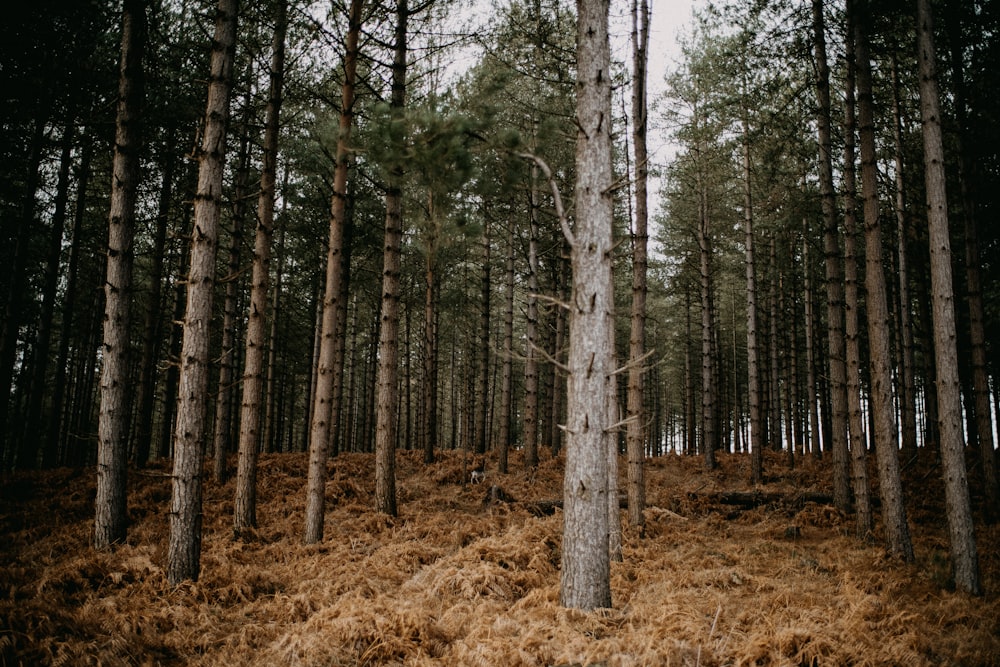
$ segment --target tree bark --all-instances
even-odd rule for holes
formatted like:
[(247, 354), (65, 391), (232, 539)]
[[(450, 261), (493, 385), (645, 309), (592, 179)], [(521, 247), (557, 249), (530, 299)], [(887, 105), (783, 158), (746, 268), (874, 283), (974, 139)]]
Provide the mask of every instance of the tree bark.
[(332, 430), (331, 420), (334, 395), (337, 321), (344, 269), (342, 259), (344, 243), (350, 139), (352, 126), (361, 17), (362, 0), (351, 0), (348, 30), (345, 39), (344, 74), (331, 208), (324, 293), (320, 327), (319, 356), (316, 371), (316, 384), (313, 395), (309, 443), (309, 463), (304, 541), (307, 545), (322, 540), (323, 532), (326, 478), (326, 469)]
[(238, 452), (237, 476), (234, 503), (234, 532), (238, 536), (256, 527), (256, 480), (257, 458), (260, 445), (261, 408), (265, 356), (267, 349), (267, 314), (270, 291), (270, 266), (274, 221), (274, 208), (276, 193), (276, 175), (283, 85), (287, 4), (286, 0), (279, 0), (276, 5), (275, 28), (273, 36), (269, 91), (265, 123), (262, 168), (257, 210), (251, 285), (250, 302), (248, 310)]
[[(400, 274), (402, 230), (402, 183), (404, 170), (400, 161), (391, 168), (385, 200), (386, 206), (384, 259), (381, 306), (377, 384), (375, 453), (376, 464), (375, 477), (375, 498), (376, 510), (390, 516), (397, 516), (397, 505), (395, 481), (395, 455), (398, 403), (398, 337)], [(391, 113), (395, 115), (402, 112), (405, 102), (407, 62), (407, 36), (409, 13), (408, 0), (397, 0), (396, 9), (397, 19), (392, 74)]]
[(751, 170), (749, 124), (745, 108), (742, 124), (743, 188), (744, 200), (743, 222), (744, 228), (747, 322), (748, 391), (751, 462), (751, 484), (758, 485), (763, 483), (763, 449), (765, 445), (765, 437), (761, 401), (762, 389), (758, 335), (757, 283), (753, 223), (753, 204), (751, 184)]
[(931, 268), (935, 360), (937, 368), (938, 408), (940, 423), (940, 448), (944, 479), (953, 573), (956, 587), (970, 595), (982, 594), (977, 550), (968, 487), (961, 417), (962, 412), (957, 353), (953, 279), (952, 274), (940, 102), (937, 83), (932, 15), (929, 0), (917, 0), (917, 41), (920, 81), (920, 95)]
[(529, 195), (529, 247), (528, 258), (529, 266), (525, 332), (525, 376), (524, 433), (524, 466), (531, 469), (538, 465), (538, 407), (539, 403), (538, 388), (538, 365), (536, 349), (539, 345), (537, 332), (538, 326), (538, 306), (537, 302), (538, 286), (538, 218), (537, 167), (533, 167)]
[(898, 450), (892, 393), (892, 379), (890, 349), (890, 320), (887, 302), (886, 285), (882, 262), (882, 245), (879, 209), (872, 84), (868, 29), (870, 22), (866, 0), (860, 0), (859, 5), (863, 10), (855, 24), (858, 108), (864, 220), (865, 229), (866, 299), (870, 355), (871, 397), (876, 451), (880, 478), (883, 518), (890, 554), (907, 562), (915, 560), (903, 499), (898, 458)]
[(187, 298), (180, 363), (179, 400), (175, 434), (167, 576), (172, 585), (188, 579), (197, 580), (200, 570), (202, 514), (202, 460), (205, 448), (209, 350), (219, 218), (221, 206), (226, 137), (238, 14), (238, 0), (219, 0), (217, 11), (211, 59), (211, 71), (202, 143), (198, 154), (199, 170), (197, 191), (195, 195), (190, 267), (187, 282)]
[(565, 509), (560, 601), (564, 606), (589, 610), (611, 606), (608, 511), (608, 464), (609, 440), (615, 436), (607, 422), (609, 383), (614, 381), (609, 345), (612, 339), (610, 314), (613, 310), (613, 295), (609, 293), (611, 282), (612, 223), (611, 82), (607, 0), (579, 0), (577, 24), (577, 181), (575, 193), (576, 227), (570, 242), (573, 271), (571, 305), (567, 428), (568, 432), (564, 485)]
[(145, 3), (141, 0), (127, 0), (122, 7), (122, 49), (113, 169), (105, 293), (105, 310), (101, 383), (101, 404), (98, 428), (98, 453), (95, 525), (95, 548), (105, 549), (124, 540), (127, 532), (126, 462), (127, 454), (130, 306), (132, 295), (132, 270), (136, 204), (139, 181), (143, 92), (143, 59), (146, 37)]
[(850, 505), (848, 434), (848, 414), (846, 380), (844, 327), (844, 304), (840, 248), (832, 165), (831, 108), (829, 72), (826, 50), (825, 25), (822, 0), (813, 0), (814, 55), (817, 67), (817, 129), (819, 141), (819, 177), (824, 229), (824, 247), (827, 301), (828, 359), (832, 425), (831, 433), (832, 441), (834, 505), (844, 512)]
[(633, 235), (633, 264), (632, 303), (630, 323), (628, 387), (627, 398), (627, 464), (629, 509), (628, 514), (630, 524), (642, 534), (644, 529), (645, 487), (645, 474), (644, 465), (646, 442), (644, 372), (647, 277), (648, 209), (647, 182), (648, 178), (646, 73), (648, 60), (649, 6), (648, 0), (632, 0), (633, 77), (632, 82), (633, 149), (635, 156), (635, 217)]
[(514, 282), (515, 278), (514, 255), (514, 225), (508, 220), (506, 241), (505, 279), (504, 294), (503, 357), (501, 375), (501, 395), (498, 464), (498, 472), (505, 475), (508, 471), (508, 455), (511, 444), (511, 431), (513, 412), (512, 384), (513, 376), (513, 357)]

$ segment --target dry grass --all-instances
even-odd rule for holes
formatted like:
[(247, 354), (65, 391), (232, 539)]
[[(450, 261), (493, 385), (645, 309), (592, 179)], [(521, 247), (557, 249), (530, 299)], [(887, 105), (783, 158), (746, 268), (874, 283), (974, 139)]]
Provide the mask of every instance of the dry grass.
[[(461, 454), (444, 454), (440, 462), (425, 468), (416, 453), (398, 453), (399, 519), (373, 514), (373, 457), (349, 454), (331, 461), (325, 540), (317, 546), (302, 546), (306, 460), (304, 454), (262, 456), (259, 480), (259, 529), (251, 540), (234, 541), (231, 526), (233, 484), (206, 486), (202, 580), (172, 588), (163, 575), (170, 482), (163, 476), (131, 475), (129, 544), (101, 554), (90, 548), (94, 483), (92, 472), (64, 470), (8, 478), (0, 495), (0, 658), (2, 665), (420, 665), (538, 666), (542, 665), (1000, 665), (1000, 553), (997, 527), (977, 527), (987, 596), (975, 600), (948, 590), (947, 548), (940, 485), (929, 462), (906, 468), (918, 563), (908, 567), (887, 559), (880, 547), (861, 545), (850, 536), (850, 518), (819, 504), (762, 507), (745, 511), (712, 503), (713, 491), (746, 489), (746, 458), (723, 455), (719, 471), (703, 473), (700, 460), (670, 457), (650, 462), (647, 531), (642, 539), (626, 526), (624, 561), (613, 565), (614, 608), (587, 614), (558, 606), (561, 513), (536, 518), (522, 503), (561, 496), (561, 460), (546, 459), (536, 471), (489, 476), (518, 502), (484, 507), (485, 486), (462, 485), (466, 465)], [(807, 461), (789, 472), (778, 457), (768, 459), (768, 491), (828, 490), (827, 472)]]

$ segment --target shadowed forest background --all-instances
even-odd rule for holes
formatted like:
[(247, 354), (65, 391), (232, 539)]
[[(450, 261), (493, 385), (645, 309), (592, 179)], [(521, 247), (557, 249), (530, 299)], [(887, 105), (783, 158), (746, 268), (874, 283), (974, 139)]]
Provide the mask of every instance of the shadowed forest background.
[[(611, 359), (604, 393), (607, 451), (612, 607), (595, 613), (561, 609), (563, 466), (567, 465), (571, 321), (580, 308), (573, 268), (583, 115), (578, 93), (577, 10), (594, 2), (511, 1), (477, 9), (457, 2), (127, 0), (113, 3), (43, 0), (12, 10), (0, 36), (0, 87), (6, 92), (0, 141), (0, 452), (3, 588), (0, 653), (5, 663), (598, 664), (811, 664), (991, 664), (1000, 660), (997, 620), (997, 356), (992, 333), (1000, 330), (1000, 74), (1000, 6), (991, 1), (704, 3), (679, 36), (682, 55), (647, 97), (648, 61), (666, 35), (649, 34), (646, 2), (611, 4), (610, 122), (611, 199)], [(468, 484), (474, 467), (485, 468), (485, 485)]]

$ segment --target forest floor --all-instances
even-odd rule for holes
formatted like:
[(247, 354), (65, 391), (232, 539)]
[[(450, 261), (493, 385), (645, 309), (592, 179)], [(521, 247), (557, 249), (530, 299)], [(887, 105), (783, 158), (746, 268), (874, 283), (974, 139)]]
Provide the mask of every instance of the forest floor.
[[(722, 492), (749, 491), (748, 457), (722, 454), (718, 471), (704, 472), (700, 458), (669, 456), (649, 461), (647, 528), (643, 538), (625, 525), (623, 561), (612, 566), (613, 608), (587, 613), (559, 607), (561, 512), (545, 504), (561, 497), (562, 459), (545, 457), (535, 472), (523, 471), (519, 455), (512, 456), (510, 475), (489, 472), (484, 485), (465, 484), (472, 460), (458, 452), (442, 452), (439, 462), (426, 467), (419, 452), (397, 452), (398, 519), (374, 513), (373, 455), (343, 454), (330, 462), (325, 537), (319, 545), (302, 545), (307, 461), (305, 454), (263, 455), (258, 478), (258, 531), (250, 539), (234, 540), (232, 526), (234, 482), (205, 484), (202, 574), (198, 583), (169, 586), (164, 573), (170, 484), (165, 467), (129, 474), (129, 542), (108, 553), (92, 549), (94, 471), (64, 469), (6, 476), (0, 488), (0, 665), (477, 665), (500, 667), (523, 665), (1000, 665), (1000, 528), (976, 523), (985, 597), (973, 598), (951, 591), (942, 484), (931, 451), (903, 466), (917, 563), (896, 563), (877, 545), (864, 545), (852, 536), (852, 520), (806, 493), (831, 491), (827, 467), (805, 458), (791, 471), (777, 454), (766, 458), (766, 504), (755, 507), (726, 504)], [(508, 495), (508, 501), (484, 503), (494, 483)]]

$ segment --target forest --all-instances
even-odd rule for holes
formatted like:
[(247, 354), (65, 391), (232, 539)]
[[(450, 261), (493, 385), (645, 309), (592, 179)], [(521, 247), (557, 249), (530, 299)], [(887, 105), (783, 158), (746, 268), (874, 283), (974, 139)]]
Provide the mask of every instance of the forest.
[(991, 0), (703, 0), (677, 35), (681, 55), (655, 83), (649, 66), (674, 36), (649, 30), (656, 2), (593, 0), (393, 0), (121, 0), (41, 0), (10, 10), (1, 31), (0, 242), (0, 658), (4, 664), (494, 664), (512, 665), (1000, 664), (1000, 487), (997, 458), (1000, 364), (989, 332), (1000, 327), (1000, 45), (1000, 6)]

